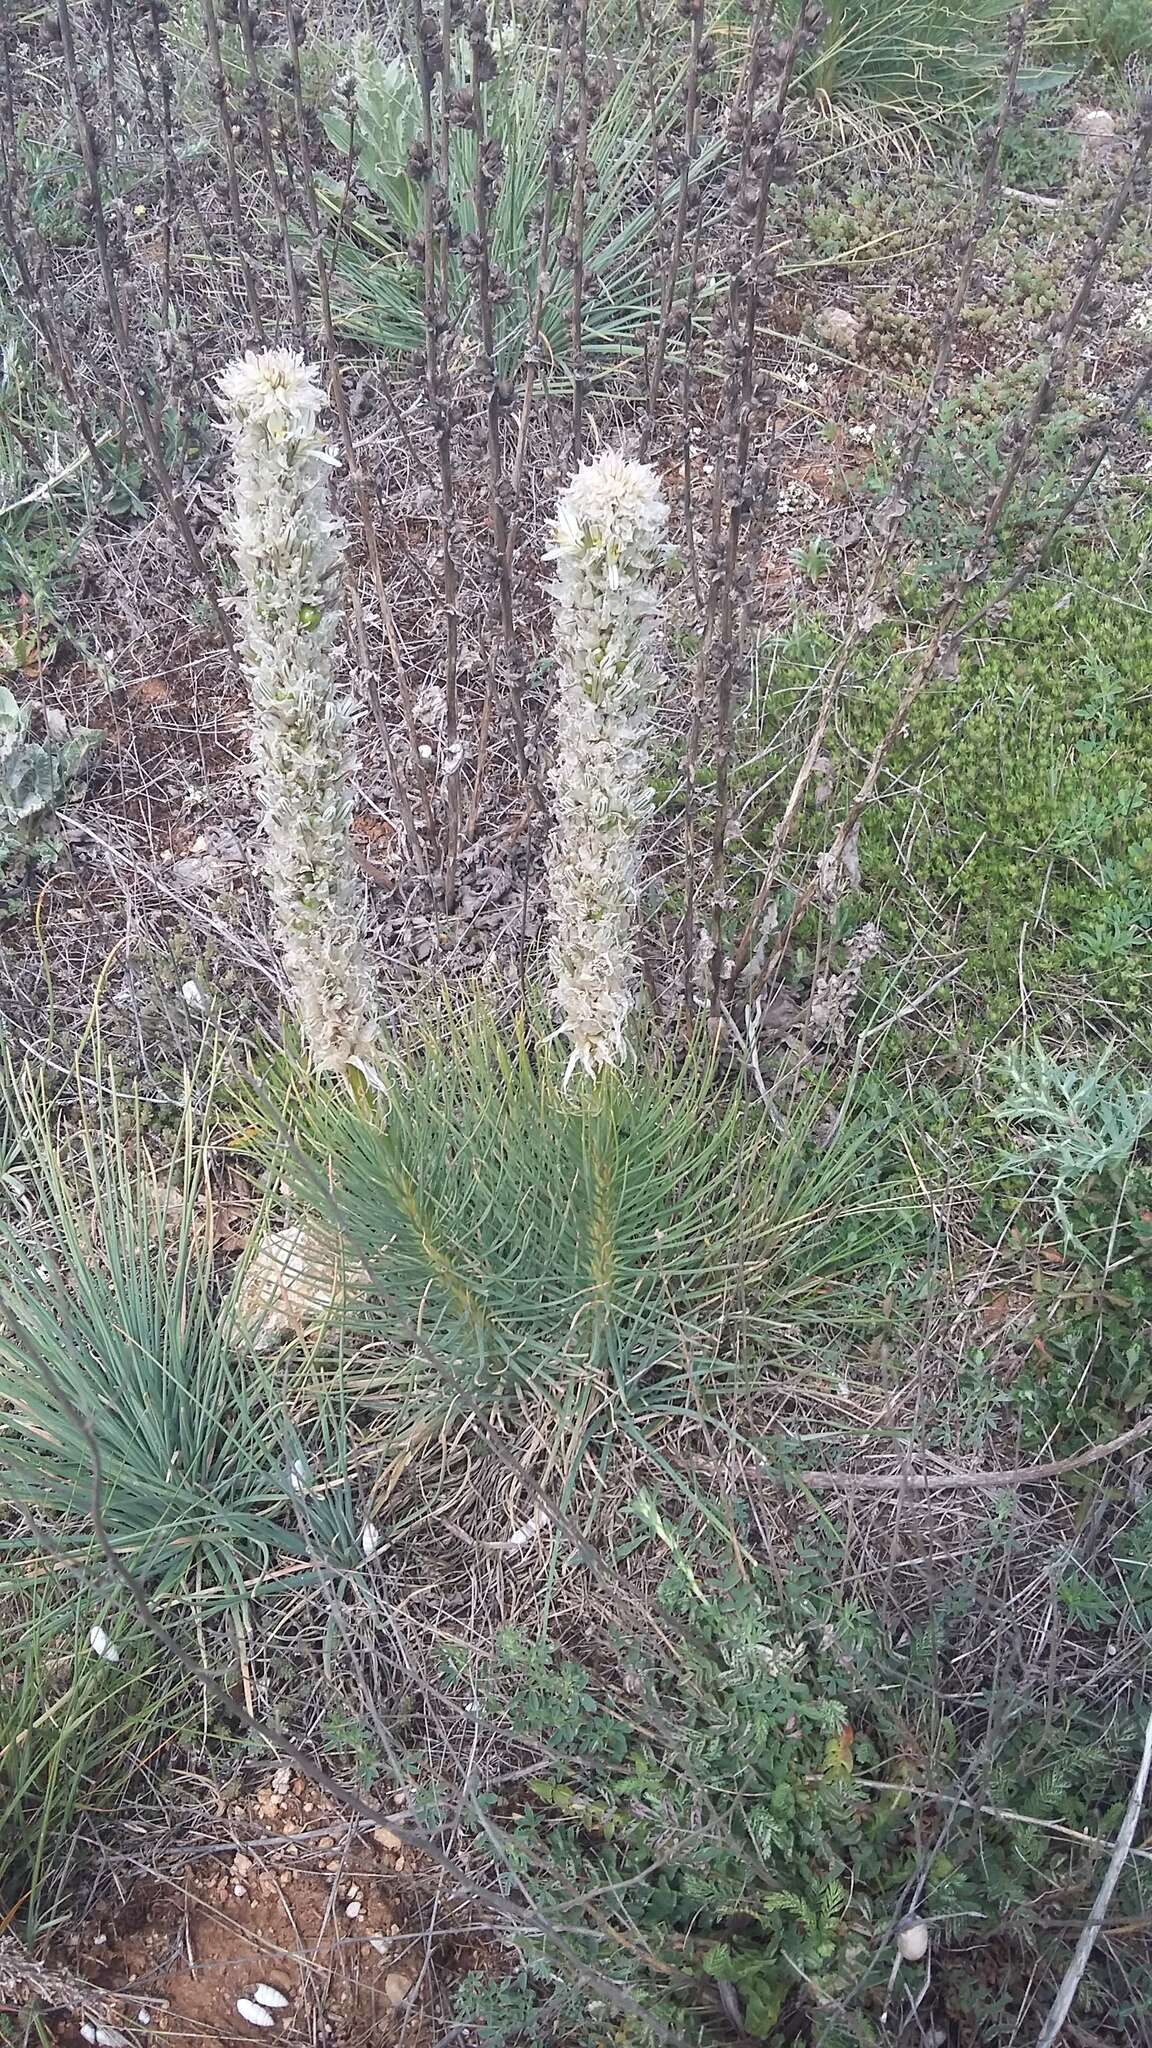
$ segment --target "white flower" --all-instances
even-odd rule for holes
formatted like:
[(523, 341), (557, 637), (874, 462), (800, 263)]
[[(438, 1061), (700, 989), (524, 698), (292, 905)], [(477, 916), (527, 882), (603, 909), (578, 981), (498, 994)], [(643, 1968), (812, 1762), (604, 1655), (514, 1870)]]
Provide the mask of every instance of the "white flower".
[(668, 508), (653, 471), (610, 451), (580, 469), (560, 498), (549, 556), (555, 565), (555, 640), (560, 680), (556, 755), (552, 775), (555, 821), (548, 857), (553, 933), (551, 955), (557, 1006), (572, 1049), (568, 1072), (579, 1064), (590, 1076), (627, 1056), (626, 1023), (633, 1004), (637, 965), (634, 934), (639, 893), (641, 833), (653, 809), (647, 736), (661, 676), (656, 656), (658, 572), (664, 558)]
[(97, 1657), (111, 1664), (120, 1662), (120, 1652), (102, 1626), (96, 1624), (89, 1630), (89, 1644), (92, 1651)]
[(227, 370), (220, 385), (233, 462), (233, 510), (227, 527), (243, 586), (236, 601), (254, 717), (253, 748), (266, 842), (266, 871), (286, 974), (311, 1057), (323, 1069), (370, 1067), (377, 1031), (366, 947), (364, 890), (351, 843), (355, 706), (337, 687), (339, 529), (328, 510), (327, 484), (335, 459), (317, 427), (326, 399), (315, 371), (293, 352), (273, 350), (244, 356)]
[(361, 1532), (361, 1549), (366, 1560), (370, 1561), (383, 1549), (383, 1539), (379, 1528), (371, 1521), (366, 1521)]

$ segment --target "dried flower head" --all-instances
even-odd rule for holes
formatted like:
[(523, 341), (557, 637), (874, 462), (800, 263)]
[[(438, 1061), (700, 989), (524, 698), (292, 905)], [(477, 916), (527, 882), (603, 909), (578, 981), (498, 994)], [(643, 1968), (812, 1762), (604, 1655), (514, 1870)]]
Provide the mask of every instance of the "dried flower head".
[(610, 451), (581, 467), (560, 498), (551, 547), (559, 687), (557, 747), (552, 777), (555, 819), (548, 860), (553, 930), (551, 957), (557, 1006), (572, 1049), (569, 1070), (580, 1065), (590, 1076), (627, 1056), (626, 1023), (633, 1004), (637, 969), (635, 930), (639, 892), (641, 835), (652, 809), (648, 738), (660, 673), (656, 651), (659, 570), (664, 560), (668, 507), (652, 470)]
[(243, 586), (236, 601), (254, 716), (253, 748), (266, 842), (266, 871), (288, 982), (311, 1055), (321, 1069), (369, 1068), (377, 1033), (366, 947), (364, 894), (351, 843), (355, 706), (337, 687), (339, 528), (328, 510), (328, 481), (335, 459), (318, 428), (326, 398), (315, 371), (290, 350), (248, 354), (230, 366), (220, 384), (233, 462), (233, 511), (227, 527)]

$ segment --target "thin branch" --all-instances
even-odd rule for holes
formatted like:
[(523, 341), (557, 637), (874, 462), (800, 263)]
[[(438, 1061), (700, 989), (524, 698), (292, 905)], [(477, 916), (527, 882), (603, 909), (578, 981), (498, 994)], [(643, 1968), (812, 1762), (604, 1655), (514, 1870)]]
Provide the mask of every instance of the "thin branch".
[(796, 1475), (799, 1484), (817, 1490), (832, 1490), (893, 1493), (939, 1491), (955, 1489), (995, 1490), (1049, 1481), (1098, 1464), (1122, 1450), (1152, 1435), (1152, 1416), (1148, 1416), (1121, 1435), (1063, 1459), (996, 1471), (955, 1471), (936, 1474), (899, 1473), (893, 1474), (854, 1474), (812, 1470)]
[(1037, 2040), (1037, 2048), (1053, 2048), (1063, 2029), (1104, 1921), (1111, 1900), (1132, 1847), (1140, 1817), (1152, 1764), (1152, 1716), (1151, 1712), (1147, 1721), (1142, 1755), (1122, 1825), (1089, 1918), (1083, 1929), (1046, 2021)]

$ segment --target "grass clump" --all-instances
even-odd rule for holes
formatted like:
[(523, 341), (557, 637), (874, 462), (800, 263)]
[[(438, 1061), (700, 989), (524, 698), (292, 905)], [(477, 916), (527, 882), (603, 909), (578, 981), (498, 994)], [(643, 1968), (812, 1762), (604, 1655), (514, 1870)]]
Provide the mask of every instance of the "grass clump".
[[(90, 1106), (69, 1117), (57, 1116), (44, 1077), (8, 1069), (4, 1095), (19, 1154), (23, 1203), (0, 1223), (0, 1377), (5, 1397), (0, 1422), (0, 1476), (7, 1501), (43, 1528), (61, 1555), (80, 1566), (92, 1551), (93, 1453), (100, 1461), (100, 1506), (108, 1541), (144, 1584), (170, 1595), (192, 1588), (205, 1600), (242, 1607), (273, 1560), (299, 1572), (359, 1565), (358, 1527), (347, 1484), (347, 1437), (323, 1384), (306, 1370), (272, 1375), (241, 1344), (233, 1304), (239, 1275), (230, 1276), (214, 1240), (213, 1144), (220, 1139), (211, 1108), (214, 1076), (191, 1076), (174, 1131), (151, 1155), (137, 1102), (119, 1097), (110, 1074), (99, 1074)], [(306, 1479), (313, 1471), (325, 1479), (316, 1495)]]
[(797, 84), (812, 97), (835, 106), (857, 103), (894, 122), (912, 125), (940, 139), (968, 125), (987, 101), (994, 77), (1006, 10), (1002, 0), (832, 0), (825, 12), (825, 26), (813, 55), (799, 67)]
[(1066, 32), (1070, 40), (1091, 59), (1114, 71), (1123, 71), (1131, 62), (1152, 56), (1152, 19), (1144, 0), (1082, 0), (1066, 18)]
[[(355, 338), (401, 353), (420, 353), (425, 337), (422, 270), (415, 256), (424, 235), (424, 190), (411, 165), (422, 133), (420, 88), (415, 69), (406, 54), (384, 60), (371, 47), (360, 52), (354, 125), (338, 110), (326, 115), (328, 136), (340, 154), (354, 156), (358, 188), (367, 191), (368, 202), (348, 205), (344, 189), (329, 184), (321, 195), (341, 223), (334, 261), (334, 304), (338, 327)], [(628, 62), (589, 114), (587, 195), (582, 236), (585, 288), (581, 348), (591, 372), (604, 372), (637, 353), (661, 303), (659, 235), (677, 205), (679, 180), (670, 174), (652, 186), (652, 157), (677, 117), (678, 98), (664, 89), (652, 105), (645, 65), (638, 57)], [(550, 201), (550, 242), (542, 252), (539, 236), (552, 152), (558, 148), (550, 52), (509, 29), (503, 41), (495, 75), (484, 87), (488, 147), (499, 151), (504, 169), (485, 225), (494, 275), (493, 338), (495, 365), (502, 376), (514, 372), (520, 360), (542, 265), (550, 277), (541, 307), (539, 337), (546, 368), (570, 374), (573, 285), (572, 259), (563, 253), (573, 195), (560, 182)], [(448, 145), (448, 190), (451, 216), (459, 241), (448, 262), (447, 311), (453, 325), (475, 321), (474, 282), (465, 259), (477, 236), (475, 179), (478, 138), (471, 126), (453, 126)], [(691, 185), (702, 187), (723, 149), (719, 138), (707, 138), (692, 164)], [(456, 76), (467, 76), (469, 59), (462, 45)]]
[(616, 1433), (639, 1440), (772, 1352), (795, 1355), (876, 1314), (908, 1216), (869, 1121), (845, 1115), (832, 1141), (821, 1142), (816, 1092), (778, 1128), (760, 1105), (724, 1083), (702, 1044), (565, 1089), (562, 1049), (534, 1039), (525, 1024), (508, 1040), (490, 1014), (480, 1010), (413, 1043), (402, 1083), (371, 1104), (278, 1069), (259, 1090), (255, 1112), (261, 1142), (300, 1200), (337, 1224), (353, 1259), (371, 1278), (347, 1318), (356, 1380), (405, 1427), (438, 1428), (445, 1418), (502, 1409), (547, 1415), (548, 1465), (574, 1474), (586, 1457), (598, 1465)]
[[(154, 1656), (138, 1657), (140, 1632), (93, 1601), (93, 1594), (44, 1565), (31, 1542), (5, 1544), (6, 1569), (0, 1599), (0, 1919), (20, 1916), (31, 1939), (67, 1908), (70, 1891), (92, 1840), (139, 1772), (144, 1753), (174, 1740), (174, 1711), (180, 1682), (157, 1671)], [(119, 1652), (115, 1662), (93, 1654), (89, 1631), (103, 1621)]]

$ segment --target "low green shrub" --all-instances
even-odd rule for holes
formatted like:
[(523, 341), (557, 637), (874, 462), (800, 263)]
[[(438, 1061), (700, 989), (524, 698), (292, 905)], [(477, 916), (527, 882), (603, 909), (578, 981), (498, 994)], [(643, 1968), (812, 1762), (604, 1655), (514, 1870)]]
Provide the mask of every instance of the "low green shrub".
[(883, 1828), (865, 1834), (852, 1769), (877, 1763), (869, 1742), (856, 1751), (833, 1630), (816, 1623), (782, 1632), (779, 1605), (758, 1576), (697, 1551), (661, 1585), (657, 1606), (669, 1648), (638, 1639), (602, 1668), (556, 1654), (551, 1646), (506, 1634), (499, 1646), (486, 1709), (510, 1736), (546, 1744), (554, 1763), (528, 1782), (529, 1797), (502, 1833), (508, 1870), (558, 1923), (570, 1927), (584, 1893), (601, 1902), (607, 1947), (592, 1910), (578, 1953), (633, 1994), (651, 2021), (699, 2026), (724, 2010), (718, 1986), (726, 1987), (746, 2033), (770, 2039), (786, 2008), (832, 1998), (866, 1965), (871, 1902), (879, 1875)]
[[(711, 2039), (730, 2026), (755, 2039), (803, 2039), (824, 2048), (883, 2043), (913, 2011), (962, 2037), (1008, 2043), (1024, 1999), (1050, 2000), (1100, 1875), (1090, 1838), (1115, 1833), (1142, 1740), (1142, 1716), (1110, 1699), (1107, 1673), (1085, 1674), (1078, 1699), (1045, 1702), (1030, 1684), (973, 1682), (973, 1640), (987, 1622), (987, 1584), (934, 1573), (900, 1620), (853, 1606), (840, 1595), (846, 1562), (833, 1535), (802, 1532), (770, 1569), (736, 1529), (727, 1545), (639, 1500), (635, 1510), (671, 1561), (646, 1617), (633, 1598), (612, 1608), (613, 1624), (569, 1632), (563, 1644), (505, 1631), (478, 1687), (484, 1723), (522, 1758), (521, 1795), (486, 1795), (480, 1846), (499, 1855), (504, 1883), (558, 1932), (516, 1936), (522, 1967), (510, 1988), (476, 1973), (464, 1982), (459, 2013), (495, 2048), (521, 2028), (529, 2040), (589, 2044)], [(1100, 1953), (1084, 1979), (1085, 2016), (1138, 2002), (1139, 1967)], [(973, 1537), (972, 1569), (991, 1575), (1007, 1567), (1014, 1538), (1011, 1511)], [(911, 1906), (930, 1926), (931, 1956), (895, 1971), (895, 1927)], [(1148, 1880), (1142, 1867), (1128, 1872), (1121, 1912), (1139, 1914)], [(444, 1684), (452, 1687), (459, 1657), (445, 1656)], [(1069, 1907), (1059, 1920), (1049, 1910), (1054, 1893)], [(585, 1972), (584, 2013), (573, 2007)]]
[[(993, 614), (965, 643), (954, 675), (933, 677), (914, 702), (860, 833), (861, 889), (851, 915), (882, 922), (890, 958), (920, 957), (923, 975), (938, 974), (941, 959), (963, 963), (953, 991), (975, 1042), (996, 1035), (1018, 1012), (1023, 991), (1032, 1010), (1142, 1028), (1152, 967), (1152, 835), (1147, 822), (1152, 775), (1152, 696), (1143, 682), (1152, 664), (1152, 617), (1146, 597), (1147, 527), (1114, 527), (1109, 549), (1072, 545), (1058, 564)], [(823, 629), (803, 626), (773, 651), (773, 664), (758, 696), (739, 786), (752, 846), (767, 835), (793, 760), (774, 736), (808, 731), (797, 711), (818, 685), (835, 648)], [(909, 670), (901, 630), (875, 632), (844, 692), (838, 712), (832, 796), (808, 805), (800, 838), (809, 850), (823, 846), (827, 824), (891, 719)], [(929, 597), (918, 591), (911, 600), (917, 615)]]

